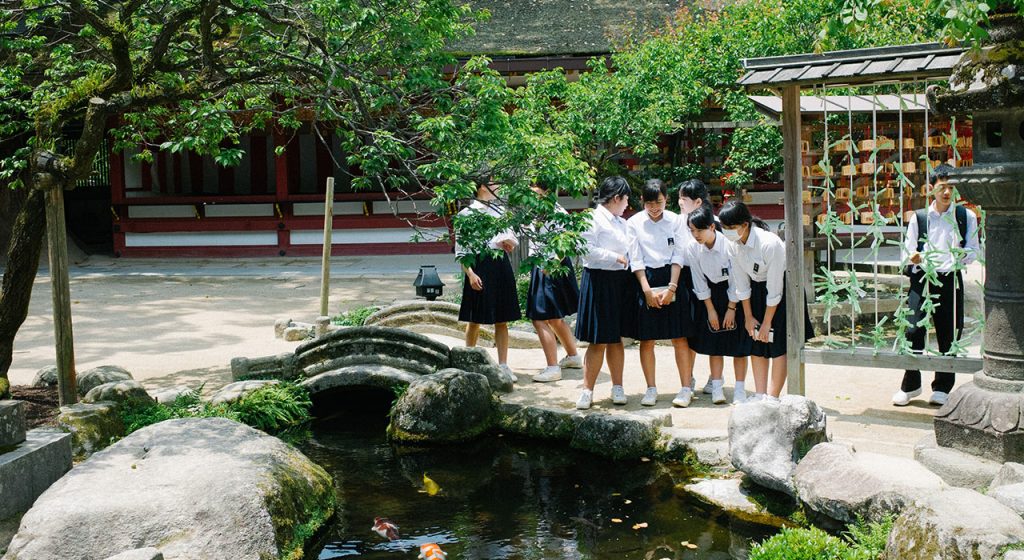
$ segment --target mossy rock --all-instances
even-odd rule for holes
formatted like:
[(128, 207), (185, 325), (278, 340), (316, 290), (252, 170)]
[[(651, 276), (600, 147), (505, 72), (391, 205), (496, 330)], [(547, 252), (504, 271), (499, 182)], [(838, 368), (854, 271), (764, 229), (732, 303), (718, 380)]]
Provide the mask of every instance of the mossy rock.
[(423, 376), (413, 381), (395, 403), (392, 412), (392, 420), (388, 428), (388, 435), (393, 440), (401, 442), (438, 443), (465, 441), (476, 437), (493, 427), (498, 417), (496, 400), (492, 397), (490, 385), (486, 377), (480, 374), (451, 369), (447, 369), (434, 374)]
[(576, 428), (583, 418), (583, 414), (579, 412), (516, 404), (502, 404), (500, 408), (500, 417), (497, 425), (503, 432), (540, 439), (560, 440), (567, 441), (571, 440)]
[(71, 433), (72, 437), (72, 452), (76, 459), (83, 459), (104, 448), (125, 435), (125, 426), (117, 410), (117, 404), (110, 402), (98, 402), (96, 403), (82, 403), (61, 407), (57, 420), (58, 425), (61, 430)]

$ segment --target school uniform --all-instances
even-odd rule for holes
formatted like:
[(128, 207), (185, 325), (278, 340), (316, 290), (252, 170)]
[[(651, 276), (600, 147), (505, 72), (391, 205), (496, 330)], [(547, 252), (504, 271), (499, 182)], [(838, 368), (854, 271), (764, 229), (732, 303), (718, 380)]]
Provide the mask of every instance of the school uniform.
[[(688, 224), (688, 214), (680, 214), (678, 218), (676, 230), (676, 237), (681, 247), (688, 247), (693, 243), (697, 243), (693, 237)], [(693, 292), (694, 287), (692, 279), (692, 274), (689, 262), (684, 250), (683, 261), (683, 266), (680, 277), (680, 291), (685, 290), (689, 294)], [(691, 320), (695, 326), (695, 336), (699, 334), (699, 324), (697, 318), (699, 311), (697, 306), (701, 304), (696, 298), (689, 298), (689, 313)], [(715, 223), (720, 223), (718, 217), (714, 216)]]
[[(679, 217), (676, 213), (665, 210), (659, 222), (652, 221), (646, 211), (638, 212), (627, 221), (630, 268), (632, 272), (643, 270), (650, 287), (668, 287), (673, 266), (683, 267), (683, 249), (678, 240), (677, 224)], [(660, 308), (648, 308), (643, 292), (638, 291), (635, 301), (637, 319), (636, 340), (667, 340), (693, 336), (689, 291), (677, 287), (674, 301)], [(676, 283), (684, 284), (681, 275)]]
[[(927, 212), (927, 233), (919, 237), (924, 241), (921, 261), (928, 260), (937, 271), (938, 286), (931, 284), (928, 289), (930, 295), (938, 294), (937, 305), (932, 314), (939, 351), (944, 354), (949, 351), (953, 341), (961, 337), (964, 326), (964, 287), (962, 275), (958, 268), (953, 248), (961, 248), (960, 232), (955, 219), (955, 204), (951, 204), (945, 212), (939, 214), (933, 201)], [(911, 265), (910, 270), (910, 285), (908, 302), (911, 312), (906, 336), (914, 353), (921, 354), (925, 347), (927, 324), (917, 325), (926, 317), (922, 307), (926, 282), (920, 265)], [(965, 253), (960, 259), (961, 265), (967, 265), (975, 261), (980, 250), (977, 217), (969, 210), (966, 214), (966, 233), (963, 249)], [(907, 234), (902, 248), (904, 261), (909, 263), (909, 257), (917, 251), (920, 229), (916, 212), (908, 222)], [(931, 387), (934, 392), (950, 393), (955, 383), (955, 374), (951, 372), (936, 372)], [(910, 392), (921, 388), (921, 374), (919, 370), (906, 370), (901, 386), (901, 391)]]
[[(499, 243), (508, 240), (516, 240), (514, 235), (510, 230), (496, 235), (488, 243), (489, 248), (501, 251), (500, 255), (496, 257), (490, 254), (478, 254), (472, 263), (467, 263), (483, 282), (483, 289), (479, 291), (472, 289), (468, 276), (464, 277), (462, 298), (459, 314), (459, 321), (487, 325), (510, 322), (521, 319), (515, 277), (508, 255), (499, 247)], [(455, 219), (468, 216), (475, 212), (481, 212), (494, 217), (500, 216), (501, 210), (498, 205), (475, 200), (471, 205), (459, 212)], [(460, 261), (469, 254), (456, 238), (456, 254)]]
[(626, 221), (613, 215), (601, 204), (591, 211), (591, 225), (582, 235), (587, 244), (582, 258), (584, 268), (580, 284), (580, 293), (575, 334), (577, 339), (595, 344), (620, 343), (623, 336), (632, 336), (635, 326), (635, 307), (628, 304), (629, 296), (633, 291), (630, 273), (627, 266), (619, 262), (617, 257), (628, 254)]
[[(747, 243), (732, 243), (729, 250), (732, 266), (730, 277), (735, 287), (736, 297), (740, 302), (749, 299), (754, 319), (763, 320), (767, 306), (777, 306), (770, 327), (774, 330), (772, 342), (752, 341), (750, 356), (774, 358), (786, 355), (787, 349), (786, 305), (785, 293), (786, 289), (785, 273), (786, 269), (785, 245), (777, 235), (751, 224)], [(804, 342), (813, 337), (813, 327), (810, 322), (805, 299), (804, 304)]]
[[(560, 261), (562, 265), (568, 269), (564, 275), (556, 276), (546, 275), (541, 268), (536, 266), (532, 268), (527, 303), (526, 316), (532, 320), (543, 320), (558, 319), (577, 313), (579, 298), (579, 289), (572, 261), (567, 257)], [(530, 251), (531, 256), (538, 254), (540, 248), (531, 242)], [(556, 204), (556, 212), (566, 213), (565, 209)], [(548, 230), (549, 226), (545, 224), (539, 227), (543, 231)]]
[[(696, 240), (686, 248), (686, 261), (690, 263), (691, 281), (693, 286), (696, 336), (690, 343), (690, 347), (699, 354), (713, 356), (745, 357), (750, 355), (753, 341), (744, 328), (745, 317), (734, 287), (730, 280), (732, 265), (729, 253), (731, 243), (720, 233), (716, 232), (715, 241), (711, 249)], [(711, 300), (719, 319), (720, 327), (718, 331), (712, 330), (708, 318), (706, 300)], [(724, 329), (724, 318), (730, 304), (735, 306), (735, 328), (728, 330)]]

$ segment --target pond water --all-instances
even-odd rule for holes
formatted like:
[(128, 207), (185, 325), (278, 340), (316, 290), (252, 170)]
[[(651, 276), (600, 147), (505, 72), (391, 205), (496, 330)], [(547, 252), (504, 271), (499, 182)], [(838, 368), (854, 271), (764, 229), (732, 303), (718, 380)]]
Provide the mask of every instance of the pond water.
[[(764, 539), (769, 532), (703, 510), (686, 499), (679, 483), (686, 481), (685, 474), (655, 461), (613, 461), (569, 449), (564, 443), (554, 444), (493, 435), (459, 446), (420, 448), (391, 446), (384, 437), (386, 421), (361, 418), (320, 423), (302, 450), (334, 476), (342, 509), (326, 535), (323, 547), (310, 556), (324, 560), (346, 558), (385, 559), (416, 558), (421, 543), (438, 542), (451, 560), (544, 559), (658, 560), (746, 558), (751, 542)], [(376, 516), (388, 518), (399, 526), (400, 539), (388, 542), (370, 530)], [(424, 473), (442, 488), (434, 497), (424, 492)]]

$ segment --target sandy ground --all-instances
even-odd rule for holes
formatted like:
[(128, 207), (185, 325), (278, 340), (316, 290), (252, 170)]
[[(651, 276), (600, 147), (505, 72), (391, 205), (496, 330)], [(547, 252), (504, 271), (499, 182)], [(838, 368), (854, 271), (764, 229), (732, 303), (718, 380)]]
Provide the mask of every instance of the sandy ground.
[[(281, 317), (310, 323), (319, 313), (320, 259), (129, 260), (92, 257), (72, 268), (71, 287), (77, 371), (108, 363), (125, 367), (149, 389), (183, 384), (214, 389), (230, 381), (230, 360), (235, 357), (256, 357), (290, 351), (298, 344), (274, 338), (273, 325)], [(833, 438), (852, 443), (859, 449), (912, 458), (914, 444), (930, 432), (935, 409), (919, 400), (904, 408), (893, 407), (888, 400), (899, 384), (903, 372), (878, 369), (824, 366), (807, 366), (807, 395), (826, 410)], [(412, 283), (420, 264), (437, 264), (448, 291), (461, 289), (454, 279), (456, 268), (448, 255), (342, 258), (332, 260), (330, 299), (331, 312), (372, 304), (384, 304), (413, 295)], [(43, 269), (35, 285), (28, 318), (16, 338), (11, 383), (28, 385), (39, 368), (54, 363), (53, 329), (48, 274)], [(567, 369), (564, 380), (549, 384), (530, 383), (529, 377), (545, 365), (540, 350), (511, 350), (510, 365), (520, 374), (521, 382), (507, 400), (570, 408), (579, 392), (582, 372)], [(680, 385), (668, 347), (658, 347), (658, 383), (662, 396), (653, 413), (671, 411), (674, 426), (726, 430), (730, 406), (713, 406), (707, 396), (699, 397), (689, 409), (672, 409), (669, 402)], [(625, 385), (631, 403), (615, 410), (640, 411), (639, 399), (645, 387), (635, 346), (627, 349)], [(611, 410), (609, 377), (602, 373), (595, 394), (595, 411)], [(701, 387), (709, 374), (706, 359), (699, 358), (695, 371)], [(732, 364), (726, 363), (726, 386), (732, 387)], [(450, 345), (461, 344), (459, 338), (435, 337)], [(958, 375), (958, 384), (970, 381), (971, 375)], [(926, 396), (931, 376), (925, 373)]]

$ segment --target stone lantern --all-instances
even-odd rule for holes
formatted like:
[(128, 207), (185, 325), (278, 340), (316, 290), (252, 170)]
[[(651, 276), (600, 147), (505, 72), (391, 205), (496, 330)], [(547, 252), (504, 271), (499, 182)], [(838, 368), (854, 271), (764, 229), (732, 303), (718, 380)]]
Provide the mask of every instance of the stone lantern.
[(929, 90), (929, 103), (940, 114), (972, 115), (974, 127), (974, 166), (956, 169), (949, 179), (964, 199), (982, 206), (987, 214), (986, 278), (984, 288), (985, 316), (983, 370), (975, 374), (974, 381), (957, 388), (935, 417), (934, 426), (938, 445), (999, 462), (1024, 462), (1024, 22), (1013, 7), (996, 11), (991, 20), (990, 37), (982, 47), (965, 53), (953, 71), (948, 91)]

